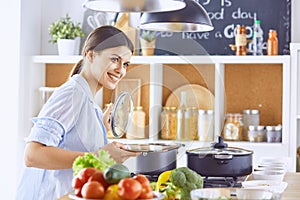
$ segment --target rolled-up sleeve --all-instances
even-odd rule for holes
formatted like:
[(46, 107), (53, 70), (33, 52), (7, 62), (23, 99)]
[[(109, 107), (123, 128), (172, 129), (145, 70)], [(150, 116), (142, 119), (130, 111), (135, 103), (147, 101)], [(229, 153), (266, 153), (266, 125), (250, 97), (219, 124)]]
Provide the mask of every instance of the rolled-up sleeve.
[(33, 141), (42, 143), (43, 144), (47, 146), (59, 146), (60, 143), (63, 139), (65, 133), (65, 129), (62, 124), (58, 121), (56, 119), (43, 117), (44, 118), (33, 118), (32, 122), (33, 120), (34, 125), (32, 128), (31, 133), (27, 139), (27, 142)]

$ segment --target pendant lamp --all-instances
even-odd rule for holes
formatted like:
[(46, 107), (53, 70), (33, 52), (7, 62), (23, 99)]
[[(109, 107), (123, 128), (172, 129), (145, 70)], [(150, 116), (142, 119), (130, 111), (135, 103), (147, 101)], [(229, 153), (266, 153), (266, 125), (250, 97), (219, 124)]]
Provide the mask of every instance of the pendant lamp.
[(176, 0), (87, 0), (83, 3), (83, 7), (96, 11), (109, 12), (159, 12), (172, 11), (184, 8), (186, 4), (182, 1)]
[(157, 13), (143, 13), (140, 19), (140, 23), (139, 28), (148, 30), (157, 31), (181, 32), (201, 32), (210, 31), (214, 29), (210, 19), (206, 11), (200, 4), (193, 0), (185, 0), (186, 6), (182, 9), (174, 11), (163, 12)]

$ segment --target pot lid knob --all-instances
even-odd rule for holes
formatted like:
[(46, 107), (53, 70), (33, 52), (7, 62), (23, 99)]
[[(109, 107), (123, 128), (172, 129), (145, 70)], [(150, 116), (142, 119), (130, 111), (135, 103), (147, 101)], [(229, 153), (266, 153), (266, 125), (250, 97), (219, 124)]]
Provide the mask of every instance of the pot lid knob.
[(223, 149), (228, 147), (228, 144), (226, 143), (224, 143), (224, 139), (220, 136), (218, 136), (218, 142), (213, 145), (213, 147), (219, 149)]

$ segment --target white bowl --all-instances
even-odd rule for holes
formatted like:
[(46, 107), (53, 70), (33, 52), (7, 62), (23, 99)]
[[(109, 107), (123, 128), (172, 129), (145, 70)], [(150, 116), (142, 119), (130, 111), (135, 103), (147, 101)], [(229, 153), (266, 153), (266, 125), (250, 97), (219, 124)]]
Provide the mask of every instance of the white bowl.
[(282, 182), (274, 180), (248, 180), (250, 181), (246, 181), (242, 182), (242, 187), (245, 188), (249, 188), (262, 189), (273, 192), (273, 193), (277, 193), (281, 194), (286, 188), (288, 184), (287, 182)]
[(252, 174), (253, 180), (274, 180), (282, 182), (285, 174), (285, 172), (279, 171), (274, 171), (271, 170), (267, 171), (254, 171)]
[(273, 193), (269, 191), (264, 190), (264, 189), (246, 188), (241, 188), (236, 190), (237, 199), (240, 200), (258, 200), (262, 199), (264, 200), (268, 200), (272, 199), (273, 195)]
[[(199, 189), (196, 189), (191, 191), (190, 194), (192, 200), (209, 199), (221, 199), (222, 197), (227, 199), (230, 198), (231, 198), (231, 193), (235, 193), (235, 190), (236, 189), (224, 188), (203, 188)], [(234, 191), (232, 191), (233, 189)]]

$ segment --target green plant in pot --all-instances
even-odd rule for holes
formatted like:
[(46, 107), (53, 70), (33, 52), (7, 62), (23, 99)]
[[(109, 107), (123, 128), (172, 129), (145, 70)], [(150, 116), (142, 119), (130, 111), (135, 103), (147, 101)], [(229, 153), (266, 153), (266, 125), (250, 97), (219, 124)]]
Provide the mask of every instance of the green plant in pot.
[(141, 30), (140, 35), (140, 43), (143, 56), (144, 55), (153, 55), (154, 53), (155, 45), (156, 41), (156, 37), (160, 34), (159, 33), (155, 31), (145, 30)]
[[(77, 22), (79, 23), (74, 22), (68, 14), (66, 14), (66, 16), (60, 18), (49, 26), (49, 33), (51, 36), (53, 38), (48, 41), (51, 43), (57, 43), (58, 45), (58, 50), (60, 55), (74, 55), (79, 48), (79, 39), (85, 35), (81, 27), (81, 23)], [(60, 45), (65, 45), (63, 46)]]

